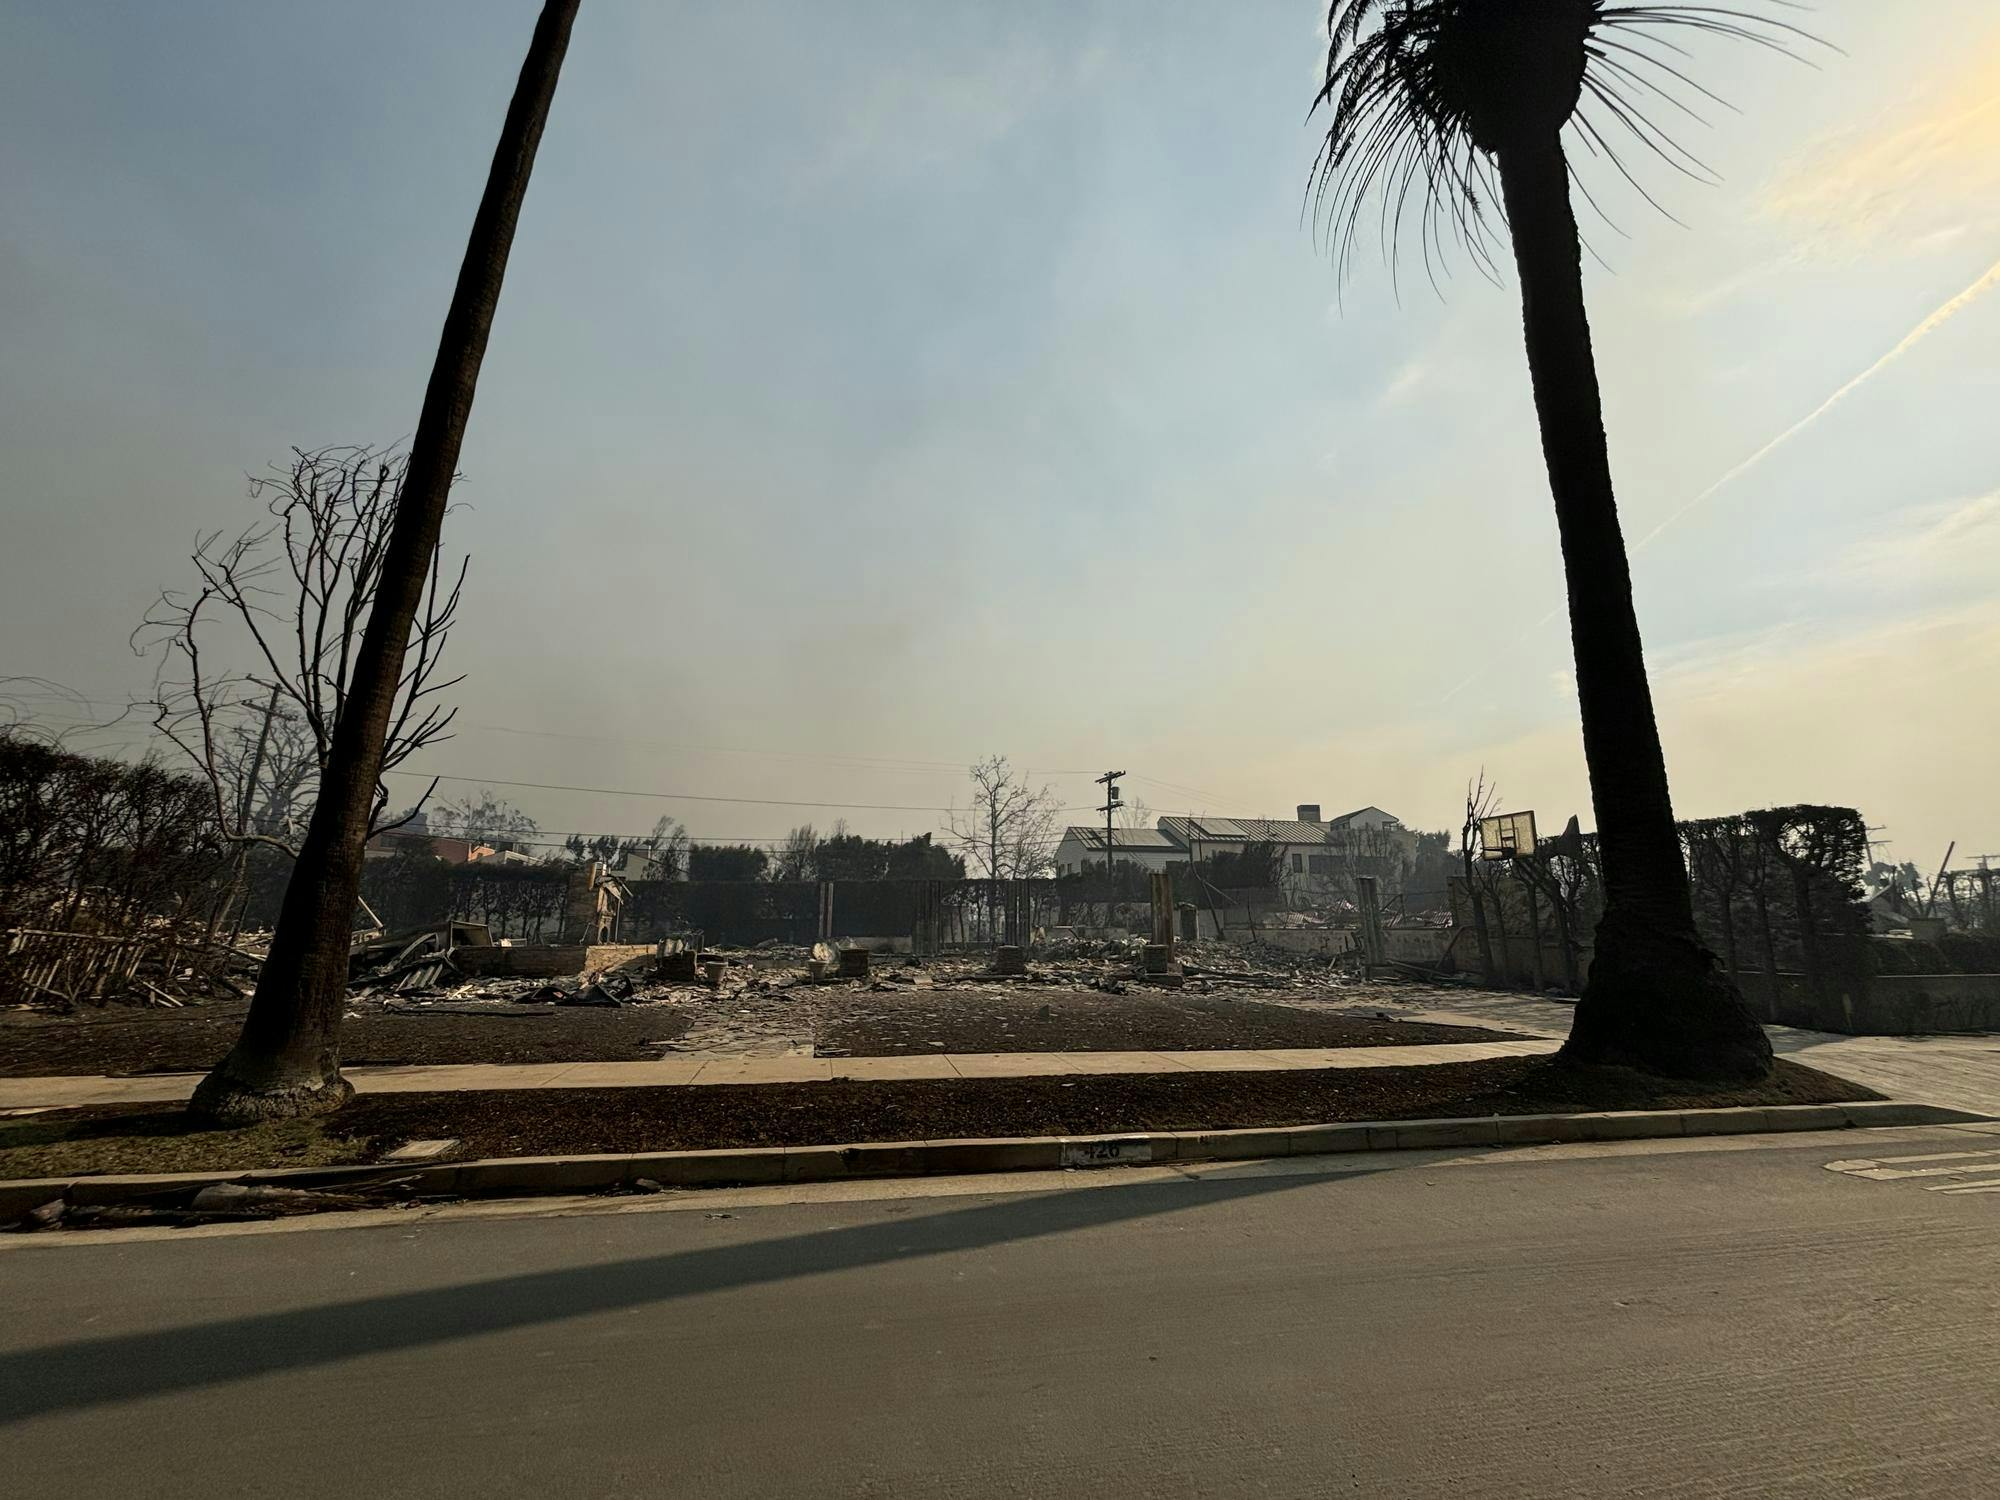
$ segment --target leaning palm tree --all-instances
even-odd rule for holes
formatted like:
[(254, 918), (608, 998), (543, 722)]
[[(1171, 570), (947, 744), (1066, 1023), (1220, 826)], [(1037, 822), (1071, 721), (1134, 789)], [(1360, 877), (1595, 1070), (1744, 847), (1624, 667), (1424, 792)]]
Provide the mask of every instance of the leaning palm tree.
[(534, 31), (476, 215), (413, 438), (377, 591), (337, 719), (320, 789), (242, 1033), (230, 1052), (200, 1083), (189, 1106), (196, 1114), (227, 1124), (337, 1109), (353, 1093), (338, 1067), (338, 1032), (347, 982), (351, 934), (364, 850), (407, 646), (434, 556), (521, 206), (580, 0), (547, 0)]
[(1700, 4), (1614, 5), (1602, 0), (1331, 0), (1326, 74), (1314, 108), (1326, 110), (1330, 127), (1314, 166), (1315, 206), (1331, 226), (1333, 256), (1344, 275), (1365, 202), (1379, 199), (1385, 236), (1412, 227), (1430, 271), (1454, 240), (1490, 275), (1496, 274), (1491, 210), (1498, 200), (1520, 281), (1528, 362), (1562, 548), (1586, 761), (1598, 825), (1606, 901), (1589, 974), (1564, 1054), (1579, 1061), (1625, 1063), (1683, 1077), (1758, 1077), (1770, 1069), (1771, 1047), (1739, 991), (1697, 934), (1641, 645), (1613, 485), (1582, 283), (1581, 246), (1564, 135), (1629, 179), (1619, 145), (1696, 176), (1706, 170), (1654, 121), (1654, 113), (1695, 110), (1709, 95), (1682, 71), (1689, 54), (1659, 33), (1677, 28), (1753, 41), (1782, 50), (1802, 32), (1753, 12)]

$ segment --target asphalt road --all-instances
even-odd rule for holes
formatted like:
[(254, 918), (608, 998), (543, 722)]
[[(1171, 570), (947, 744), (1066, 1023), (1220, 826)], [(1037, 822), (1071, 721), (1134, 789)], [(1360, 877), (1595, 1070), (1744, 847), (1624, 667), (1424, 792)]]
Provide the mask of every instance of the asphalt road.
[(1950, 1191), (1982, 1180), (1954, 1155), (1935, 1176), (1864, 1178), (1828, 1162), (2000, 1149), (2000, 1138), (1930, 1129), (1454, 1155), (1441, 1153), (925, 1184), (782, 1190), (295, 1222), (274, 1230), (11, 1238), (0, 1251), (0, 1440), (8, 1492), (24, 1495), (1065, 1496), (1956, 1496), (2000, 1495), (2000, 1192)]

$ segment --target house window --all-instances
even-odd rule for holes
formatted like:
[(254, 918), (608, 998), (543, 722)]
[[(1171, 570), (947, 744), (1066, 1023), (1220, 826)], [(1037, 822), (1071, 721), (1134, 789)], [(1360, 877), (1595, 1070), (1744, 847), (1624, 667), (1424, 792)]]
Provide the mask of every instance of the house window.
[(1308, 867), (1311, 874), (1318, 875), (1331, 875), (1333, 871), (1333, 857), (1328, 855), (1310, 855), (1308, 859)]
[(1295, 853), (1291, 855), (1291, 869), (1293, 873), (1302, 873), (1304, 866), (1304, 857), (1299, 854)]

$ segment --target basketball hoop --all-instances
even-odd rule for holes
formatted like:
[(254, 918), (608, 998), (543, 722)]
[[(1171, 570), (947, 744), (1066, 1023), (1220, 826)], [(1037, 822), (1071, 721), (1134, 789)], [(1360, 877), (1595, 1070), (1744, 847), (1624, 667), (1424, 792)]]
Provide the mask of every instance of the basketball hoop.
[(1524, 856), (1531, 857), (1537, 852), (1537, 838), (1534, 812), (1528, 811), (1498, 815), (1482, 818), (1479, 825), (1481, 859), (1489, 861), (1506, 860)]

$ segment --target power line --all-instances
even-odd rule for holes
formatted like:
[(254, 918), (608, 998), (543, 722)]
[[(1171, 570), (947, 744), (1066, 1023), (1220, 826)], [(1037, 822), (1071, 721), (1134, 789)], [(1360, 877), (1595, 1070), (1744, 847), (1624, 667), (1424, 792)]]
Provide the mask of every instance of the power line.
[[(743, 754), (798, 759), (911, 772), (936, 771), (963, 774), (969, 762), (911, 757), (892, 757), (842, 753), (763, 749), (754, 747), (705, 745), (660, 741), (641, 737), (540, 730), (508, 725), (466, 722), (464, 728), (526, 736), (589, 742), (630, 744), (689, 753)], [(1026, 767), (1023, 773), (1058, 776), (1084, 775), (1088, 772)]]
[[(381, 774), (409, 776), (459, 784), (635, 797), (660, 800), (843, 811), (884, 811), (917, 812), (937, 815), (950, 813), (950, 807), (922, 804), (874, 804), (817, 800), (771, 799), (543, 783), (392, 768)], [(95, 738), (116, 727), (130, 734), (144, 727), (138, 724), (93, 726), (79, 724), (67, 727), (77, 738)], [(1138, 773), (1130, 773), (1135, 779), (1204, 796), (1213, 795)], [(1104, 808), (1096, 803), (1058, 806), (1052, 812), (1104, 812)], [(140, 739), (125, 738), (120, 748), (127, 748), (165, 737), (155, 728)], [(1208, 816), (1267, 821), (1260, 815), (1207, 813)], [(1080, 775), (1084, 772), (1043, 772), (1052, 775)], [(493, 729), (506, 727), (476, 725), (468, 727)], [(746, 753), (785, 754), (781, 752), (742, 751)], [(717, 842), (746, 842), (737, 838)], [(539, 731), (507, 731), (525, 733), (543, 733)]]
[[(661, 800), (843, 811), (888, 811), (917, 812), (936, 815), (949, 813), (950, 807), (931, 804), (877, 804), (822, 800), (772, 799), (544, 783), (388, 767), (381, 773), (461, 784), (637, 797)], [(91, 736), (95, 731), (80, 725), (69, 727), (80, 737)], [(1087, 805), (1056, 807), (1057, 813), (1090, 810)], [(126, 738), (123, 749), (144, 742)], [(161, 738), (160, 732), (154, 729), (146, 739)]]
[[(912, 804), (874, 804), (739, 797), (531, 782), (488, 777), (475, 777), (396, 768), (384, 771), (384, 775), (397, 775), (475, 785), (636, 797), (661, 800), (840, 810), (921, 812), (935, 814), (949, 812), (949, 807)], [(1086, 809), (1064, 807), (1056, 811), (1075, 811)]]
[[(851, 811), (902, 811), (938, 814), (949, 812), (949, 807), (920, 804), (875, 804), (824, 800), (768, 799), (555, 784), (396, 769), (385, 771), (385, 775), (427, 776), (453, 783), (727, 804)], [(632, 737), (535, 730), (516, 726), (468, 722), (467, 729), (578, 741), (634, 744), (686, 752), (764, 755), (919, 774), (931, 771), (963, 770), (959, 762), (824, 754), (736, 747), (688, 745)], [(100, 737), (114, 729), (122, 731), (123, 749), (164, 737), (158, 729), (149, 729), (142, 739), (124, 738), (147, 726), (114, 722), (102, 725), (74, 724), (67, 729), (78, 736)], [(1135, 778), (1172, 790), (1225, 801), (1230, 799), (1162, 779), (1135, 773)], [(1089, 772), (1026, 768), (1029, 775), (1082, 776)], [(1055, 808), (1060, 813), (1103, 810), (1089, 803)]]
[(475, 785), (635, 797), (664, 800), (841, 810), (896, 811), (935, 813), (946, 809), (926, 805), (904, 804), (870, 804), (735, 797), (561, 784), (538, 783), (489, 777), (474, 777), (409, 770), (398, 768), (383, 773)]
[(1237, 799), (1140, 773), (1132, 773), (1133, 779), (1169, 790), (1218, 802), (1226, 803)]
[[(754, 747), (692, 744), (656, 740), (645, 737), (543, 730), (504, 724), (462, 721), (457, 728), (530, 737), (594, 743), (623, 744), (687, 753), (751, 755), (811, 761), (862, 769), (879, 769), (914, 774), (933, 772), (963, 774), (970, 761), (770, 749)], [(151, 700), (122, 701), (38, 690), (10, 693), (0, 687), (0, 703), (10, 698), (50, 698), (64, 703), (130, 709), (149, 707)], [(1023, 775), (1084, 776), (1088, 771), (1024, 766)]]

